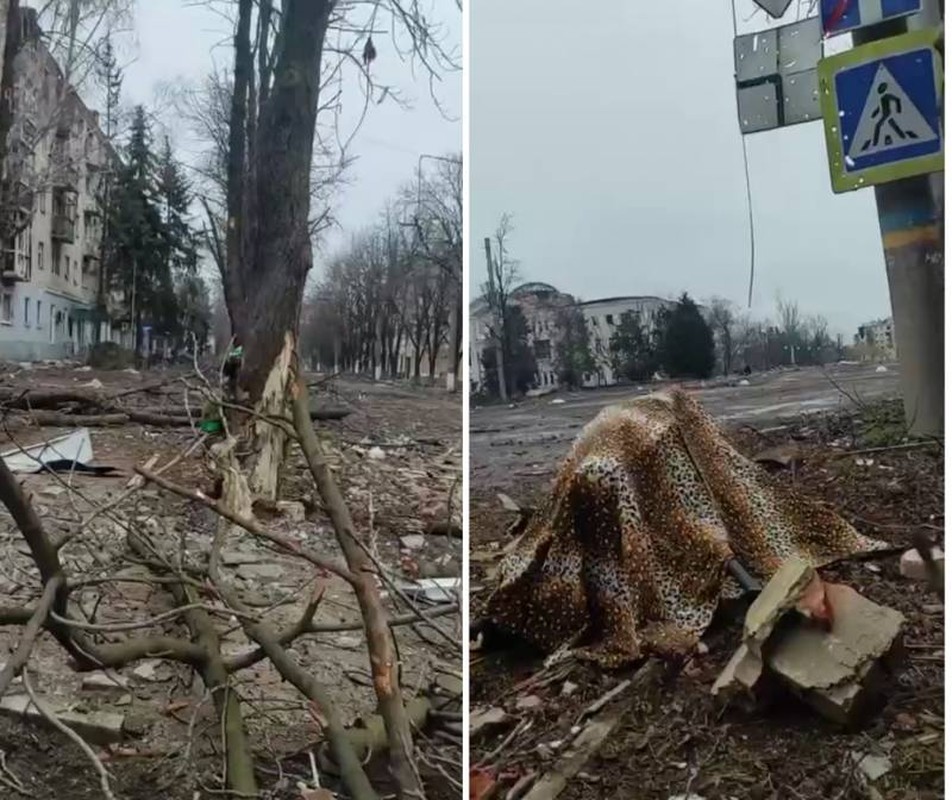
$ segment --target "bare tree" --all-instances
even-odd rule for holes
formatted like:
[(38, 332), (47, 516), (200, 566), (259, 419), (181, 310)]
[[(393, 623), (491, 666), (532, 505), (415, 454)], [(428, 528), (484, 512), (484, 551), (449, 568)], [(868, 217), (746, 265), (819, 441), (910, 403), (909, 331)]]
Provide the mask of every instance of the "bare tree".
[[(403, 30), (413, 56), (434, 74), (453, 65), (434, 37), (434, 29), (417, 3), (404, 6), (397, 0), (374, 5), (367, 19), (364, 5), (290, 0), (278, 9), (272, 1), (238, 0), (234, 42), (235, 58), (230, 97), (223, 246), (223, 284), (234, 333), (245, 346), (240, 385), (252, 403), (269, 415), (287, 415), (304, 284), (311, 267), (315, 215), (310, 208), (320, 89), (338, 79), (345, 64), (356, 64), (366, 85), (365, 108), (378, 88), (369, 69), (376, 50), (367, 46), (377, 29), (378, 14), (390, 15), (397, 43)], [(251, 488), (256, 494), (274, 499), (286, 438), (276, 426), (256, 424)], [(339, 148), (345, 152), (349, 143), (345, 140)]]
[(507, 373), (506, 355), (511, 352), (511, 347), (509, 326), (511, 293), (520, 278), (518, 261), (511, 258), (507, 250), (507, 241), (513, 229), (510, 215), (506, 213), (501, 217), (493, 238), (484, 239), (486, 253), (488, 280), (483, 286), (483, 296), (487, 304), (490, 315), (489, 337), (496, 350), (496, 364), (500, 397), (504, 400), (508, 398), (508, 389), (505, 377)]
[(444, 337), (439, 330), (445, 321), (450, 366), (447, 375), (447, 389), (451, 392), (455, 391), (461, 356), (463, 313), (462, 300), (463, 204), (462, 156), (445, 156), (437, 158), (437, 168), (435, 174), (426, 177), (421, 173), (418, 177), (417, 213), (414, 220), (425, 256), (440, 269), (438, 299), (438, 308), (433, 321), (433, 340), (430, 351), (431, 366), (430, 371), (433, 375), (436, 353)]
[(735, 317), (732, 305), (728, 300), (718, 297), (713, 297), (709, 304), (709, 322), (714, 332), (725, 376), (730, 374), (734, 354), (735, 340), (734, 336), (735, 322)]

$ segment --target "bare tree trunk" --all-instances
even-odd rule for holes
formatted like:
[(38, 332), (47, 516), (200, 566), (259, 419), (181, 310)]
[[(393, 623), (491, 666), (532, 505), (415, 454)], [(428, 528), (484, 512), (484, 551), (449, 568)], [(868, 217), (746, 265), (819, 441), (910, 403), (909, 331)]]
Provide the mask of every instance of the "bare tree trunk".
[[(283, 5), (273, 83), (258, 98), (258, 109), (254, 109), (254, 59), (249, 40), (254, 0), (240, 0), (235, 40), (235, 75), (230, 124), (228, 182), (227, 268), (224, 276), (225, 292), (234, 331), (245, 352), (240, 384), (243, 392), (265, 414), (287, 416), (290, 378), (306, 277), (312, 265), (310, 230), (310, 182), (322, 52), (331, 4), (325, 0), (288, 0)], [(255, 427), (257, 459), (252, 471), (250, 490), (267, 499), (277, 499), (279, 471), (287, 442), (283, 428), (259, 423)]]
[(462, 307), (460, 298), (455, 298), (451, 304), (451, 316), (448, 343), (449, 359), (446, 380), (446, 390), (453, 394), (456, 390), (457, 377), (460, 358), (460, 334), (462, 326)]
[(384, 351), (383, 344), (383, 320), (382, 316), (378, 314), (376, 321), (373, 340), (374, 352), (374, 379), (379, 382), (382, 378), (383, 360), (383, 355)]

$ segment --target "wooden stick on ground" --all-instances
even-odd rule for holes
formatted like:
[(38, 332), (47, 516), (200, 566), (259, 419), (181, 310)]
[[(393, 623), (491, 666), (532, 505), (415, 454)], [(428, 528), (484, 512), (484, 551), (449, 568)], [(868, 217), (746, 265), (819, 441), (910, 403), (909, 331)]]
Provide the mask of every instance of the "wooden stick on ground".
[[(625, 703), (617, 703), (608, 705), (596, 714), (585, 726), (571, 743), (558, 761), (532, 788), (524, 797), (524, 800), (553, 800), (558, 797), (572, 779), (598, 751), (620, 722), (627, 708)], [(639, 669), (625, 685), (625, 691), (642, 686), (662, 673), (662, 663), (655, 659), (651, 659)]]

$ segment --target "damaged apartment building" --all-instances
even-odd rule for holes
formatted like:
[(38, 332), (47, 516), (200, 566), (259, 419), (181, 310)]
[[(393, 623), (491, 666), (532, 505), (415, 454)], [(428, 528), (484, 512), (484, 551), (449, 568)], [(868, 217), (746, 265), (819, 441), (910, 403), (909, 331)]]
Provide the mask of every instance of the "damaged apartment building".
[[(528, 345), (532, 348), (536, 366), (535, 385), (538, 390), (545, 391), (559, 384), (559, 366), (557, 362), (557, 348), (563, 334), (561, 329), (566, 308), (575, 308), (585, 321), (589, 347), (596, 368), (585, 376), (584, 385), (591, 387), (615, 385), (618, 381), (612, 365), (610, 345), (612, 337), (624, 314), (629, 313), (637, 314), (646, 324), (650, 324), (660, 309), (676, 305), (673, 301), (653, 296), (620, 296), (581, 301), (549, 284), (542, 282), (529, 282), (514, 288), (510, 295), (510, 302), (519, 307), (526, 321)], [(493, 345), (491, 312), (484, 297), (470, 303), (470, 373), (474, 391), (482, 391), (486, 385), (482, 353)]]
[[(102, 223), (101, 197), (106, 173), (119, 162), (100, 127), (98, 113), (89, 109), (66, 78), (41, 37), (35, 10), (22, 8), (17, 16), (19, 43), (14, 57), (4, 59), (4, 93), (7, 136), (2, 166), (2, 204), (0, 208), (0, 234), (2, 238), (2, 263), (0, 267), (0, 360), (23, 361), (80, 357), (94, 341), (114, 339), (101, 261)], [(0, 35), (0, 44), (9, 39)]]

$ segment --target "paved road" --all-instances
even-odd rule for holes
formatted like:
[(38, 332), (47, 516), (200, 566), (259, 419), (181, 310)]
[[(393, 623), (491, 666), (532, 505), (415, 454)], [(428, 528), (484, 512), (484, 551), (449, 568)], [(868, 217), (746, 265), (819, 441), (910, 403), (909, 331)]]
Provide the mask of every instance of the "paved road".
[[(629, 386), (554, 395), (524, 401), (512, 408), (502, 405), (472, 408), (470, 419), (470, 453), (474, 479), (481, 486), (505, 486), (507, 479), (537, 472), (544, 475), (554, 470), (579, 430), (603, 408), (630, 396), (648, 393), (654, 387), (633, 387)], [(898, 392), (898, 367), (892, 364), (884, 374), (869, 365), (838, 365), (824, 371), (816, 367), (749, 377), (750, 386), (714, 386), (693, 388), (695, 395), (714, 416), (726, 424), (752, 424), (762, 429), (804, 413), (827, 411), (852, 404), (844, 393), (867, 399), (896, 396)], [(559, 398), (564, 403), (552, 403)]]

